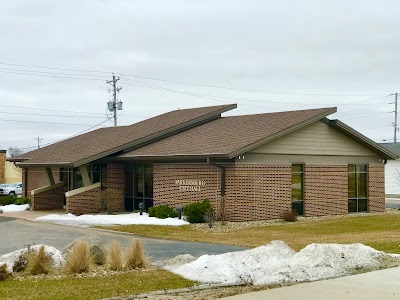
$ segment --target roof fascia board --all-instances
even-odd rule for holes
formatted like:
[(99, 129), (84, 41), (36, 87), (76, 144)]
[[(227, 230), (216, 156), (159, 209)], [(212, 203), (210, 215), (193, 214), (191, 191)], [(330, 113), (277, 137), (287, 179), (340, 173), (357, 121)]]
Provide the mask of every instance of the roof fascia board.
[(158, 156), (154, 155), (147, 156), (143, 155), (144, 156), (137, 155), (139, 156), (123, 157), (116, 157), (116, 160), (120, 161), (141, 160), (181, 160), (202, 159), (212, 158), (221, 159), (230, 159), (224, 154), (211, 154), (191, 155), (187, 155), (183, 154), (181, 155), (162, 155)]
[(323, 122), (342, 133), (356, 141), (360, 143), (372, 151), (379, 154), (392, 159), (398, 159), (399, 157), (394, 153), (382, 146), (360, 133), (344, 123), (338, 120), (330, 120), (326, 118)]
[(225, 107), (202, 116), (177, 125), (173, 127), (142, 138), (134, 141), (130, 143), (119, 146), (104, 152), (84, 159), (79, 161), (73, 162), (73, 165), (76, 167), (90, 162), (116, 153), (124, 150), (128, 149), (132, 150), (154, 142), (183, 131), (188, 129), (210, 121), (220, 118), (222, 113), (236, 108), (238, 104), (232, 104)]
[(229, 158), (232, 158), (249, 151), (260, 146), (273, 140), (288, 134), (308, 125), (320, 120), (331, 114), (336, 113), (337, 109), (338, 108), (334, 107), (332, 108), (331, 108), (325, 112), (318, 115), (310, 119), (304, 121), (300, 123), (294, 125), (286, 129), (275, 134), (262, 139), (256, 142), (229, 153)]
[(69, 162), (53, 163), (26, 163), (22, 162), (18, 163), (17, 161), (16, 166), (23, 168), (30, 167), (68, 167), (73, 167), (73, 164)]

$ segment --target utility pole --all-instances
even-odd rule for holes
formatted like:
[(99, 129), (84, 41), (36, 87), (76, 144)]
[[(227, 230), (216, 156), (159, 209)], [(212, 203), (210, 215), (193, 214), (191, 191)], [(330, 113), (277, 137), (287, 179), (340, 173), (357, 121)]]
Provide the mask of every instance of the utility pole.
[(44, 138), (39, 138), (39, 135), (38, 137), (33, 139), (37, 140), (37, 144), (39, 150), (40, 147), (40, 143), (43, 139)]
[(108, 104), (108, 110), (113, 112), (114, 126), (117, 126), (117, 110), (122, 110), (122, 103), (121, 101), (117, 102), (117, 92), (118, 92), (123, 88), (121, 87), (117, 87), (116, 84), (120, 79), (119, 76), (117, 79), (113, 73), (113, 79), (109, 81), (106, 82), (111, 85), (112, 85), (113, 99), (113, 101), (109, 101)]
[(396, 91), (395, 96), (395, 113), (394, 130), (394, 143), (398, 142), (397, 141), (397, 132), (398, 128), (396, 127), (398, 127), (397, 122), (398, 104), (398, 94)]

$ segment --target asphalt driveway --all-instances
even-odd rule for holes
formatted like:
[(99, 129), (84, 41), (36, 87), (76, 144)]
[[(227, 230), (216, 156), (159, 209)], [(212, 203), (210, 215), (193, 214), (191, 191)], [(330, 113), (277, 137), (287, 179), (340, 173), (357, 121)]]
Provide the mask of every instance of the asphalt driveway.
[[(119, 240), (122, 246), (129, 246), (134, 236), (130, 234), (122, 233), (117, 233), (94, 229), (69, 227), (61, 225), (29, 221), (29, 220), (0, 216), (0, 255), (4, 254), (26, 247), (27, 245), (40, 244), (44, 244), (56, 247), (58, 249), (62, 250), (67, 244), (80, 237), (87, 234), (95, 234), (101, 238), (106, 245), (113, 240)], [(180, 254), (190, 254), (197, 257), (204, 254), (218, 254), (228, 252), (243, 250), (247, 248), (204, 243), (171, 241), (150, 238), (140, 237), (143, 243), (146, 252), (150, 257), (152, 261), (168, 259)]]

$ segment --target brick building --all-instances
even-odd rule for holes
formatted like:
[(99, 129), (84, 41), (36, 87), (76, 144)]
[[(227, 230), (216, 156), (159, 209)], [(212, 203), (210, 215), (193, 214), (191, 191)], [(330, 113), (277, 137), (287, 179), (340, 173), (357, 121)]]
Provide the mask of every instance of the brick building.
[(168, 204), (172, 206), (183, 205), (206, 198), (210, 200), (217, 212), (218, 217), (233, 221), (255, 220), (279, 218), (282, 212), (294, 209), (300, 214), (306, 216), (315, 216), (384, 211), (384, 167), (387, 160), (396, 159), (396, 155), (339, 121), (329, 120), (327, 116), (336, 112), (336, 108), (326, 108), (240, 116), (221, 117), (222, 113), (234, 109), (236, 104), (173, 111), (132, 125), (99, 129), (22, 155), (14, 159), (23, 170), (23, 194), (32, 198), (32, 209), (57, 209), (65, 206), (68, 213), (95, 213), (103, 211), (133, 211), (142, 201), (146, 207)]

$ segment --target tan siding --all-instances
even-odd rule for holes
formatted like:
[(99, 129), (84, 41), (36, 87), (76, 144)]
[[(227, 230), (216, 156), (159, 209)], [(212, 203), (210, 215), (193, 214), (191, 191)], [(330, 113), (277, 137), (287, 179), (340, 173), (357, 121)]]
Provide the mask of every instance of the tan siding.
[(323, 122), (319, 121), (309, 125), (301, 129), (277, 139), (250, 151), (249, 153), (291, 154), (324, 155), (338, 155), (361, 156), (375, 156), (376, 154), (348, 137), (340, 133)]
[(260, 154), (246, 153), (242, 155), (240, 160), (236, 158), (236, 164), (291, 164), (296, 163), (317, 164), (321, 165), (328, 164), (365, 164), (369, 163), (374, 164), (380, 163), (378, 155), (374, 157), (370, 156), (352, 156), (314, 155), (292, 155), (264, 154)]

